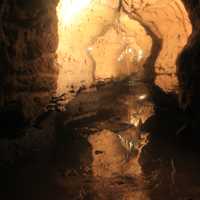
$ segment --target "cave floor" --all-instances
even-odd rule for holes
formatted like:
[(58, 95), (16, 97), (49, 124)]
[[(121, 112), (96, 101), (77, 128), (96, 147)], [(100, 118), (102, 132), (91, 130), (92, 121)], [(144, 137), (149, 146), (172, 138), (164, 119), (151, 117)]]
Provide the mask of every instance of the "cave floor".
[[(6, 167), (0, 171), (1, 177), (0, 183), (1, 191), (1, 199), (32, 200), (76, 200), (80, 199), (91, 200), (95, 199), (100, 200), (145, 200), (149, 199), (156, 200), (191, 200), (200, 199), (200, 174), (199, 176), (200, 162), (198, 144), (198, 137), (188, 128), (184, 126), (188, 120), (186, 116), (171, 101), (172, 97), (168, 97), (163, 94), (158, 99), (164, 99), (169, 98), (170, 102), (160, 101), (153, 99), (150, 104), (148, 98), (139, 102), (139, 107), (146, 105), (153, 105), (155, 110), (142, 125), (140, 129), (143, 133), (148, 133), (148, 141), (144, 146), (140, 154), (138, 163), (141, 169), (141, 173), (121, 173), (103, 177), (108, 172), (101, 169), (97, 169), (93, 166), (94, 158), (92, 152), (93, 147), (88, 139), (92, 135), (99, 133), (103, 130), (108, 130), (115, 134), (131, 129), (134, 126), (128, 122), (131, 107), (127, 108), (127, 99), (132, 103), (138, 93), (131, 94), (132, 90), (125, 91), (124, 88), (121, 92), (120, 98), (112, 97), (107, 105), (110, 109), (104, 109), (100, 106), (101, 112), (95, 113), (71, 120), (67, 120), (65, 113), (50, 114), (50, 119), (53, 115), (55, 126), (56, 143), (53, 148), (44, 152), (39, 152), (30, 159), (22, 159), (13, 166)], [(50, 122), (49, 117), (45, 123), (47, 127)], [(100, 170), (99, 176), (94, 176), (94, 172), (98, 174), (98, 170)], [(134, 103), (133, 109), (139, 109)], [(148, 111), (143, 115), (147, 115), (152, 111)], [(133, 161), (127, 166), (134, 165)], [(133, 156), (132, 160), (136, 159)]]

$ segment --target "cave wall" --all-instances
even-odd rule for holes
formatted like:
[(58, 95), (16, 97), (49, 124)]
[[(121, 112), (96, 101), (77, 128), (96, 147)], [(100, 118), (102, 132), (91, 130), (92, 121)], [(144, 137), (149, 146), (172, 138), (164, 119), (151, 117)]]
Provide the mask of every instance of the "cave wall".
[(31, 119), (40, 113), (49, 100), (56, 87), (56, 83), (58, 71), (58, 68), (55, 63), (55, 59), (58, 40), (57, 35), (57, 29), (56, 6), (59, 0), (2, 0), (0, 3), (0, 74), (0, 103), (1, 111), (6, 112), (15, 113), (17, 112), (19, 117), (27, 120)]
[[(86, 79), (90, 85), (98, 78), (102, 79), (111, 78), (115, 75), (116, 71), (111, 71), (116, 68), (116, 63), (108, 63), (112, 58), (108, 52), (114, 50), (115, 60), (117, 60), (126, 48), (124, 44), (120, 45), (124, 30), (129, 37), (135, 37), (140, 42), (131, 41), (129, 45), (137, 46), (139, 42), (145, 48), (148, 56), (152, 41), (159, 47), (155, 59), (151, 66), (155, 74), (155, 83), (166, 92), (177, 91), (178, 85), (180, 85), (181, 97), (181, 105), (197, 104), (199, 97), (199, 91), (200, 85), (198, 77), (199, 71), (199, 59), (198, 57), (200, 44), (199, 7), (199, 1), (179, 0), (148, 0), (144, 1), (138, 0), (122, 0), (122, 6), (129, 17), (124, 21), (125, 13), (120, 13), (122, 22), (120, 27), (115, 21), (108, 17), (107, 29), (97, 30), (101, 33), (99, 38), (91, 43), (94, 51), (89, 54), (96, 59), (100, 53), (103, 59), (98, 62), (94, 72), (93, 63), (89, 63), (88, 73), (89, 75)], [(61, 94), (65, 88), (72, 84), (67, 81), (62, 87), (62, 76), (66, 78), (59, 66), (56, 63), (58, 43), (58, 22), (56, 10), (58, 0), (4, 0), (0, 2), (0, 110), (17, 111), (26, 120), (32, 119), (40, 113), (49, 102), (54, 93)], [(71, 62), (71, 69), (75, 75), (71, 77), (72, 81), (76, 80), (77, 71), (79, 73), (78, 80), (78, 85), (81, 86), (86, 69), (84, 66), (86, 64), (83, 56), (83, 62), (81, 61), (80, 69), (76, 67)], [(112, 9), (117, 9), (119, 4), (118, 0), (109, 1), (103, 0), (101, 5), (105, 5)], [(133, 55), (128, 55), (126, 59), (119, 65), (117, 73), (122, 74), (125, 72), (119, 66), (129, 63), (127, 61)], [(112, 40), (114, 44), (112, 49), (104, 48), (103, 41), (108, 47)], [(137, 33), (142, 33), (146, 38), (147, 42), (143, 42)], [(111, 65), (110, 72), (105, 73), (108, 64)], [(177, 62), (175, 61), (185, 45), (186, 45)], [(138, 27), (138, 31), (134, 32), (134, 27)], [(91, 61), (87, 54), (85, 58)], [(81, 39), (86, 35), (85, 31)], [(150, 33), (154, 33), (154, 38)], [(100, 33), (94, 33), (95, 36)], [(193, 27), (192, 35), (190, 35)], [(75, 43), (79, 44), (79, 40)], [(133, 24), (137, 25), (132, 27)]]
[[(73, 97), (69, 91), (77, 91), (81, 88), (88, 88), (92, 85), (96, 84), (100, 81), (109, 81), (115, 79), (121, 79), (135, 72), (135, 73), (141, 70), (143, 64), (148, 57), (151, 50), (152, 42), (151, 36), (148, 35), (144, 27), (140, 23), (135, 20), (130, 18), (127, 14), (119, 9), (119, 0), (94, 0), (78, 13), (74, 13), (73, 17), (67, 20), (66, 21), (62, 14), (62, 0), (58, 7), (58, 14), (59, 24), (58, 28), (59, 42), (58, 50), (57, 50), (59, 69), (59, 73), (57, 85), (57, 96), (65, 95), (65, 100), (62, 104), (69, 102)], [(70, 7), (66, 6), (65, 11), (70, 11)]]
[(157, 85), (166, 92), (172, 92), (177, 91), (178, 87), (178, 82), (176, 72), (177, 65), (176, 64), (176, 60), (178, 56), (187, 42), (189, 36), (190, 36), (192, 29), (191, 23), (184, 5), (181, 0), (161, 0), (163, 1), (155, 0), (123, 0), (122, 3), (124, 10), (128, 13), (134, 18), (139, 20), (143, 24), (155, 35), (154, 40), (155, 45), (160, 46), (159, 53), (155, 59), (153, 66), (148, 66), (154, 68), (155, 77), (155, 84)]
[(93, 84), (95, 77), (95, 64), (92, 57), (90, 55), (88, 50), (97, 37), (102, 34), (104, 28), (111, 26), (116, 17), (117, 11), (115, 6), (112, 7), (107, 5), (108, 0), (97, 4), (95, 0), (93, 5), (87, 5), (80, 9), (79, 8), (80, 12), (72, 12), (70, 16), (67, 15), (67, 19), (65, 19), (65, 12), (70, 12), (71, 8), (70, 6), (65, 6), (64, 0), (61, 0), (58, 6), (58, 27), (59, 43), (57, 51), (58, 58), (57, 61), (59, 65), (59, 74), (57, 84), (57, 96), (65, 94), (67, 102), (74, 96), (70, 95), (71, 90), (76, 92), (79, 88), (83, 87), (87, 87)]

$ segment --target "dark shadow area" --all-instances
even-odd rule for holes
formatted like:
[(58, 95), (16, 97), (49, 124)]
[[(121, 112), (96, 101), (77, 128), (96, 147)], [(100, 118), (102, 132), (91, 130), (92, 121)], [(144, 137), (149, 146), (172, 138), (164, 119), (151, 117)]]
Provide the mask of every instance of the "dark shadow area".
[(200, 151), (199, 144), (200, 138), (199, 129), (192, 121), (192, 116), (188, 115), (188, 113), (182, 111), (178, 106), (178, 102), (175, 96), (166, 94), (159, 90), (160, 89), (155, 87), (153, 100), (155, 104), (155, 114), (148, 119), (143, 125), (141, 130), (145, 132), (149, 133), (149, 142), (144, 148), (141, 155), (140, 160), (144, 175), (149, 182), (150, 190), (150, 199), (157, 200), (165, 200), (190, 199), (194, 200), (199, 199), (200, 195), (199, 184), (200, 184), (199, 177), (200, 162), (199, 155)]
[(20, 136), (22, 136), (21, 133), (23, 129), (24, 128), (28, 125), (27, 121), (25, 121), (20, 109), (20, 107), (14, 104), (12, 105), (11, 105), (5, 109), (2, 108), (0, 112), (0, 125), (1, 123), (0, 132), (0, 139), (5, 139), (3, 138), (10, 139), (15, 139)]
[(200, 107), (199, 109), (200, 91), (200, 80), (199, 82), (200, 71), (199, 64), (200, 64), (199, 60), (200, 44), (199, 35), (200, 37), (199, 21), (200, 17), (199, 12), (199, 1), (190, 0), (182, 0), (188, 13), (192, 26), (192, 32), (189, 38), (187, 43), (177, 59), (177, 74), (179, 82), (180, 97), (179, 100), (181, 107), (186, 110), (187, 114), (191, 116), (193, 119), (193, 121), (199, 121), (200, 117), (199, 115)]

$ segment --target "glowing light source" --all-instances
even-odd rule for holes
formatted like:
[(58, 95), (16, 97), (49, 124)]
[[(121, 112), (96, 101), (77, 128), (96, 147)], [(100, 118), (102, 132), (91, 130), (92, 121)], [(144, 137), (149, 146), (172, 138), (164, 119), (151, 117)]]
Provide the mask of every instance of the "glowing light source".
[(144, 57), (144, 53), (142, 49), (141, 48), (138, 52), (138, 55), (137, 62), (140, 62), (143, 57)]
[(66, 24), (71, 20), (73, 16), (80, 12), (80, 11), (88, 6), (91, 1), (92, 0), (60, 0), (60, 2), (58, 6), (58, 17), (63, 20), (61, 21), (65, 23), (63, 24)]
[(88, 47), (87, 50), (89, 52), (91, 52), (93, 49), (93, 47)]
[(143, 100), (147, 98), (147, 95), (145, 94), (143, 94), (138, 97), (139, 100)]

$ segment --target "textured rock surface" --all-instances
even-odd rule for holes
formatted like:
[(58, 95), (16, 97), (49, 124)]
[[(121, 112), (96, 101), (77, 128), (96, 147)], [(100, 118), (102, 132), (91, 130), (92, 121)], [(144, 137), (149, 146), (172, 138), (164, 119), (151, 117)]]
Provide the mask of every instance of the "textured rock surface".
[(149, 56), (152, 44), (152, 40), (145, 30), (143, 26), (135, 20), (130, 18), (123, 12), (121, 12), (117, 23), (113, 26), (107, 30), (107, 32), (96, 40), (92, 47), (94, 51), (90, 52), (96, 63), (95, 78), (97, 80), (103, 80), (107, 78), (117, 78), (125, 76), (142, 71), (142, 66), (147, 58)]
[(13, 111), (14, 113), (16, 109), (18, 109), (22, 117), (29, 120), (37, 115), (47, 103), (52, 93), (56, 88), (56, 83), (58, 70), (54, 62), (55, 58), (55, 52), (57, 48), (57, 25), (56, 10), (57, 0), (39, 1), (32, 1), (15, 0), (7, 1), (5, 0), (0, 2), (0, 69), (1, 73), (0, 82), (0, 106)]
[[(56, 8), (59, 0), (38, 1), (8, 0), (0, 1), (0, 103), (0, 107), (5, 110), (18, 111), (23, 118), (30, 119), (38, 115), (48, 103), (55, 90), (59, 94), (68, 93), (73, 90), (75, 92), (81, 87), (89, 86), (99, 79), (103, 80), (121, 77), (132, 72), (137, 72), (145, 62), (145, 68), (150, 68), (147, 75), (150, 76), (153, 71), (156, 84), (166, 91), (174, 91), (177, 89), (176, 60), (178, 55), (186, 43), (191, 31), (190, 21), (186, 10), (188, 10), (194, 30), (189, 42), (180, 58), (178, 63), (179, 67), (178, 72), (181, 85), (182, 100), (187, 104), (191, 99), (195, 99), (199, 92), (198, 69), (199, 61), (198, 57), (199, 17), (199, 3), (195, 1), (167, 0), (160, 1), (156, 0), (141, 1), (139, 0), (124, 0), (122, 5), (129, 16), (123, 12), (119, 13), (117, 9), (120, 5), (118, 0), (109, 1), (105, 0), (99, 1), (101, 5), (98, 9), (90, 10), (91, 17), (85, 16), (90, 22), (81, 23), (75, 24), (75, 28), (70, 30), (61, 46), (58, 45)], [(67, 64), (65, 69), (62, 65), (58, 68), (55, 62), (56, 58), (56, 51), (63, 59), (67, 59)], [(63, 55), (61, 54), (62, 48), (66, 46), (66, 42), (69, 46), (69, 51)], [(135, 65), (134, 61), (141, 57), (143, 58), (139, 65)], [(77, 40), (73, 41), (73, 36), (77, 36)], [(140, 52), (141, 49), (142, 55), (134, 52)], [(87, 25), (87, 31), (84, 30)], [(194, 66), (189, 68), (188, 65)], [(81, 46), (82, 49), (77, 50)], [(151, 48), (151, 54), (148, 59), (150, 53)]]
[[(94, 62), (89, 55), (87, 49), (90, 45), (92, 40), (96, 40), (94, 39), (103, 32), (103, 27), (109, 27), (113, 22), (116, 16), (116, 10), (106, 5), (107, 1), (102, 2), (102, 4), (97, 4), (94, 1), (94, 5), (88, 5), (78, 13), (75, 12), (71, 14), (73, 17), (68, 17), (65, 21), (65, 12), (70, 12), (71, 7), (67, 6), (63, 9), (64, 1), (60, 1), (57, 9), (59, 24), (58, 22), (58, 27), (59, 43), (57, 51), (58, 58), (57, 59), (59, 66), (59, 74), (57, 84), (57, 94), (58, 96), (64, 93), (66, 94), (71, 94), (69, 92), (72, 88), (76, 91), (82, 86), (86, 87), (92, 84), (95, 78), (95, 69)], [(69, 99), (72, 97), (69, 95)], [(64, 12), (64, 14), (61, 13)]]
[[(72, 18), (66, 18), (69, 20), (63, 20), (65, 19), (62, 14), (62, 0), (58, 7), (58, 11), (59, 27), (58, 31), (59, 39), (59, 44), (57, 52), (58, 56), (59, 70), (57, 94), (58, 96), (68, 92), (72, 88), (76, 91), (81, 87), (88, 87), (100, 80), (117, 79), (129, 75), (134, 72), (138, 72), (141, 68), (142, 65), (148, 56), (151, 49), (152, 42), (151, 38), (141, 24), (134, 20), (129, 18), (127, 14), (118, 11), (119, 1), (102, 1), (94, 1), (79, 13), (74, 14)], [(70, 11), (70, 7), (65, 8)]]
[(161, 1), (155, 0), (147, 0), (143, 1), (139, 0), (124, 0), (123, 5), (124, 9), (134, 17), (138, 19), (147, 27), (151, 30), (160, 41), (161, 44), (156, 44), (161, 46), (160, 51), (155, 63), (155, 66), (148, 66), (150, 67), (154, 67), (155, 75), (155, 83), (159, 86), (166, 91), (173, 91), (177, 89), (176, 62), (177, 57), (187, 42), (188, 38), (191, 33), (191, 24), (186, 10), (181, 0), (165, 0)]

